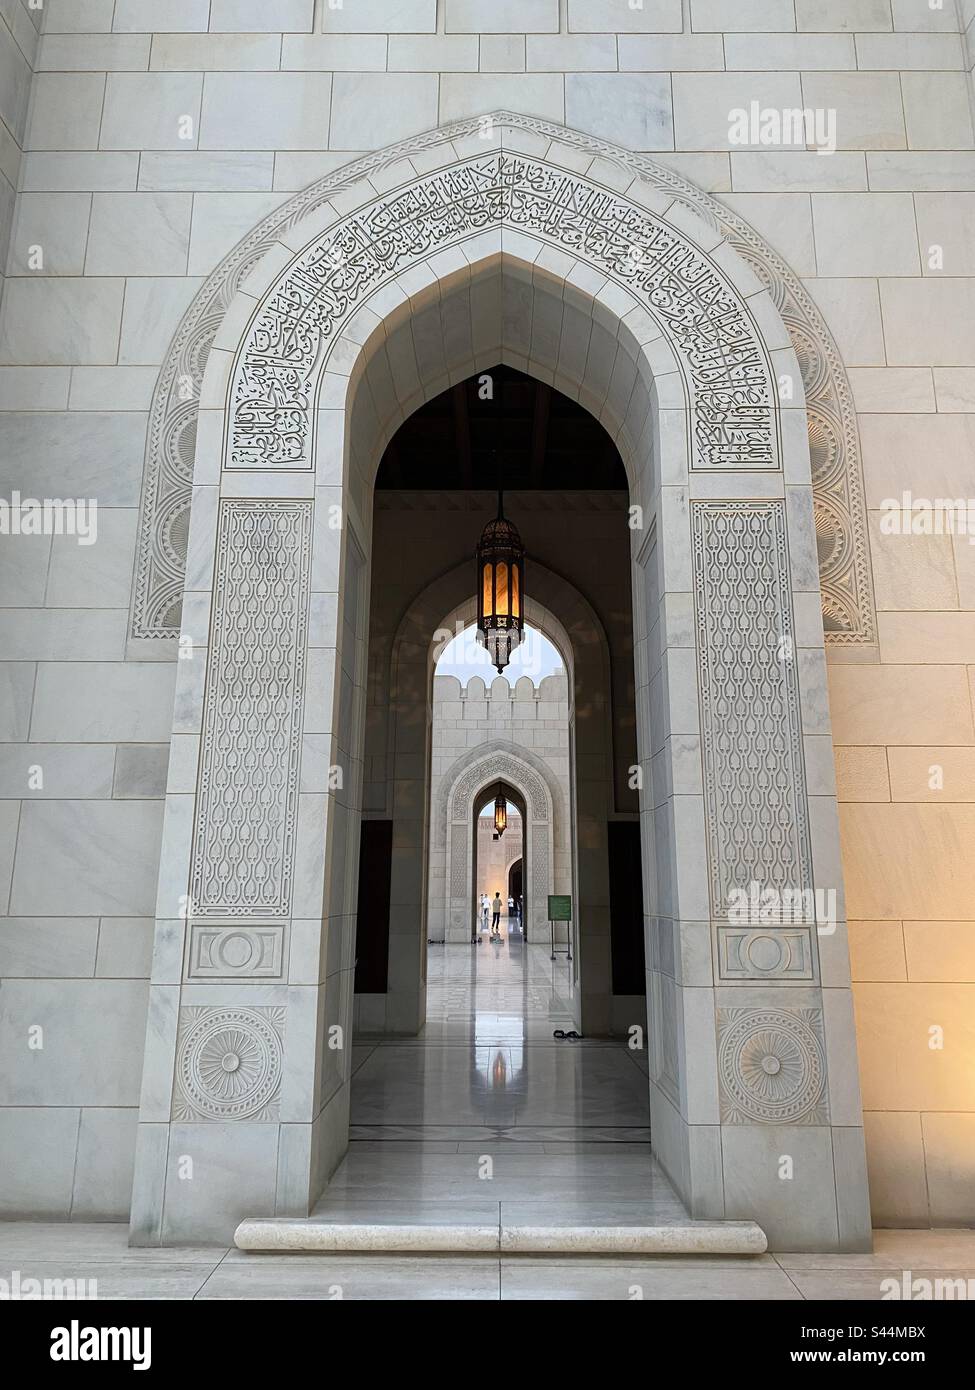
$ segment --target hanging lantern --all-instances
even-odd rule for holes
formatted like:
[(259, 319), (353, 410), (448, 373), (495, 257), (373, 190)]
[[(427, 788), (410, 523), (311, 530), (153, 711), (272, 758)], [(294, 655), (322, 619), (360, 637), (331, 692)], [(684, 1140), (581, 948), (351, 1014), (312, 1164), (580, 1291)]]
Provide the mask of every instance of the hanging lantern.
[(505, 796), (500, 786), (495, 801), (494, 815), (495, 837), (500, 839), (504, 832), (507, 826), (507, 805)]
[(502, 496), (499, 489), (497, 517), (484, 528), (476, 553), (477, 569), (477, 634), (479, 642), (488, 650), (493, 664), (501, 674), (521, 641), (524, 629), (524, 575), (525, 553), (517, 527), (503, 517)]

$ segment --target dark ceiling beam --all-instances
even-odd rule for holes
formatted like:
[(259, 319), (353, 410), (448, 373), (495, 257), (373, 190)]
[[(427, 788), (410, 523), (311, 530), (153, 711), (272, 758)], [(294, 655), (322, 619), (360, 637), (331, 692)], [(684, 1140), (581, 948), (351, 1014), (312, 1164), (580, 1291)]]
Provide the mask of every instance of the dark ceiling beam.
[(454, 430), (456, 447), (462, 487), (469, 488), (473, 486), (473, 474), (470, 419), (469, 419), (466, 384), (462, 382), (452, 386)]
[(536, 386), (531, 451), (531, 487), (540, 487), (542, 482), (547, 445), (551, 398), (551, 389), (546, 383), (538, 381)]

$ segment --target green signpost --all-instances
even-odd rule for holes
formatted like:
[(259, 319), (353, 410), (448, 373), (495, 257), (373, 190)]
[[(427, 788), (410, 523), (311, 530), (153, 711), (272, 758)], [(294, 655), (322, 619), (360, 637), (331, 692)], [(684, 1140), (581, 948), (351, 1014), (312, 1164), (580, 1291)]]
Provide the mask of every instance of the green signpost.
[(571, 961), (571, 926), (567, 926), (566, 948), (565, 952), (557, 951), (555, 936), (555, 922), (562, 922), (571, 923), (571, 895), (548, 895), (548, 909), (550, 921), (551, 941), (551, 959), (555, 960), (558, 954), (565, 954)]

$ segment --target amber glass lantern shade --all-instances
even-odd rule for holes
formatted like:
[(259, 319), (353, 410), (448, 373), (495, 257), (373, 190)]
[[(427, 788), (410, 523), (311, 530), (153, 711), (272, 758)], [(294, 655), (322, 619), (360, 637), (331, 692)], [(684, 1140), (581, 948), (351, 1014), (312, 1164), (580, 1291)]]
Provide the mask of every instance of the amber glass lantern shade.
[(507, 826), (507, 804), (503, 791), (499, 788), (495, 801), (494, 814), (494, 825), (496, 834), (496, 838), (500, 838), (503, 834)]
[(493, 665), (501, 674), (522, 639), (524, 628), (524, 582), (525, 552), (517, 528), (503, 516), (501, 497), (499, 493), (498, 514), (484, 529), (476, 553), (477, 575), (477, 638), (488, 651)]

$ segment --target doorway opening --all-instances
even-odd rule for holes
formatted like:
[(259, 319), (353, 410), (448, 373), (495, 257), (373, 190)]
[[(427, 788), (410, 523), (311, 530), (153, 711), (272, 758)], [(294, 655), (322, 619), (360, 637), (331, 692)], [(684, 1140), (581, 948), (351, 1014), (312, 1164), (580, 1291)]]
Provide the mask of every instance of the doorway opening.
[[(650, 1171), (647, 1065), (621, 1042), (634, 1021), (645, 1028), (642, 900), (617, 896), (615, 925), (609, 887), (612, 826), (629, 824), (639, 853), (639, 802), (626, 774), (637, 758), (627, 484), (620, 457), (602, 427), (582, 406), (516, 369), (499, 366), (450, 388), (410, 416), (386, 447), (375, 491), (366, 772), (360, 890), (375, 898), (371, 822), (390, 820), (390, 902), (385, 989), (357, 991), (358, 1042), (364, 1056), (352, 1083), (352, 1144), (391, 1138), (452, 1143), (606, 1144), (604, 1163), (622, 1148)], [(481, 529), (494, 512), (497, 486), (526, 546), (526, 633), (504, 673), (497, 673), (474, 636), (474, 551)], [(554, 893), (571, 899), (574, 920), (560, 928), (553, 958), (548, 899)], [(377, 954), (362, 938), (376, 926), (359, 917), (357, 951), (360, 960)], [(622, 969), (613, 963), (613, 940), (626, 942)], [(395, 1083), (412, 1067), (406, 1090)]]
[[(475, 811), (473, 842), (474, 857), (472, 879), (476, 886), (473, 910), (473, 935), (479, 945), (489, 931), (495, 932), (495, 916), (499, 918), (498, 926), (509, 938), (517, 934), (524, 941), (524, 928), (519, 922), (520, 905), (509, 891), (509, 865), (513, 852), (520, 860), (523, 854), (525, 815), (522, 798), (517, 791), (502, 779), (489, 790), (481, 808)], [(497, 809), (499, 801), (504, 805), (504, 829), (497, 830)]]

